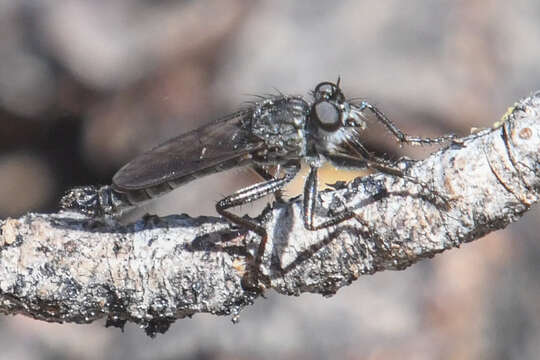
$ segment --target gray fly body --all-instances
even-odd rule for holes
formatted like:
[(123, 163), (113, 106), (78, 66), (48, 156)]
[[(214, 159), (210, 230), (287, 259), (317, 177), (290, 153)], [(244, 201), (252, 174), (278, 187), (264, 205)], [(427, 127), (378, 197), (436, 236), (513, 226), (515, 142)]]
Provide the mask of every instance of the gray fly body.
[(262, 237), (254, 264), (255, 269), (251, 285), (258, 287), (259, 268), (266, 245), (267, 233), (261, 225), (231, 213), (228, 209), (251, 202), (274, 192), (279, 199), (280, 190), (290, 182), (299, 171), (301, 161), (305, 161), (310, 169), (304, 185), (303, 216), (306, 229), (317, 230), (338, 224), (354, 216), (353, 211), (344, 211), (318, 224), (313, 221), (317, 202), (317, 170), (326, 161), (338, 167), (369, 168), (408, 179), (421, 185), (419, 181), (406, 175), (393, 164), (370, 153), (361, 142), (360, 135), (367, 129), (366, 114), (374, 115), (400, 143), (413, 144), (439, 144), (453, 139), (452, 135), (435, 138), (412, 137), (404, 133), (397, 127), (378, 109), (365, 101), (354, 103), (346, 99), (338, 83), (322, 82), (316, 86), (309, 101), (299, 96), (270, 96), (222, 119), (171, 139), (134, 159), (119, 170), (112, 179), (112, 185), (99, 188), (88, 186), (72, 189), (61, 200), (62, 207), (94, 217), (118, 216), (123, 211), (203, 176), (240, 166), (251, 166), (265, 181), (237, 191), (216, 203), (217, 212), (233, 223), (257, 233)]

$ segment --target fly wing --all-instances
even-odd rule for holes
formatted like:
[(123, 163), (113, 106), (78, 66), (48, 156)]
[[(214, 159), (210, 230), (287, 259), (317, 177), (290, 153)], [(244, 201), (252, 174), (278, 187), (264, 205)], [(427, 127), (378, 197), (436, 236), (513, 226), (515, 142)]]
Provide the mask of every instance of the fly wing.
[(121, 168), (113, 177), (113, 187), (120, 191), (129, 191), (143, 189), (167, 183), (173, 188), (196, 178), (240, 165), (248, 161), (252, 152), (262, 147), (262, 142), (251, 137), (248, 131), (242, 127), (242, 120), (251, 114), (250, 109), (232, 114), (227, 117), (169, 140), (149, 151), (139, 156)]

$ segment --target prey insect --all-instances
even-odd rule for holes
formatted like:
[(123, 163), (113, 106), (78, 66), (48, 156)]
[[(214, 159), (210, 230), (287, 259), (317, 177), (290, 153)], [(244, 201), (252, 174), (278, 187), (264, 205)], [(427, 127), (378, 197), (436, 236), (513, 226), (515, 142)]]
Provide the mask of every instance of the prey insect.
[[(454, 139), (452, 135), (433, 138), (412, 137), (404, 133), (377, 108), (365, 101), (358, 102), (348, 101), (342, 91), (338, 79), (337, 83), (321, 82), (315, 88), (309, 101), (299, 96), (276, 95), (268, 97), (224, 118), (172, 139), (137, 157), (119, 170), (112, 179), (112, 185), (99, 188), (91, 186), (76, 188), (67, 193), (61, 201), (63, 207), (94, 217), (116, 216), (123, 211), (203, 176), (239, 166), (250, 166), (265, 180), (259, 183), (237, 191), (217, 202), (216, 209), (219, 214), (234, 224), (253, 231), (261, 236), (254, 263), (254, 286), (258, 285), (261, 262), (266, 249), (267, 233), (261, 225), (232, 213), (228, 209), (252, 202), (274, 192), (279, 199), (280, 191), (298, 174), (302, 160), (309, 165), (309, 174), (306, 179), (303, 192), (303, 220), (305, 228), (313, 231), (336, 225), (355, 216), (352, 211), (343, 211), (319, 223), (314, 222), (318, 198), (318, 168), (327, 161), (338, 167), (369, 168), (420, 183), (386, 160), (372, 155), (360, 140), (361, 133), (367, 129), (367, 114), (374, 115), (401, 144), (438, 144)], [(282, 170), (273, 173), (269, 170), (276, 166)]]

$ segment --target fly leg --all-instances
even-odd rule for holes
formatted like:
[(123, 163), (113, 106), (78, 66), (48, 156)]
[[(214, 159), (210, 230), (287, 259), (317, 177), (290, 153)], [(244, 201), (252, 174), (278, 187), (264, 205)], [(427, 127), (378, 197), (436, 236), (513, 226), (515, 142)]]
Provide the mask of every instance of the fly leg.
[(454, 140), (456, 136), (452, 134), (445, 135), (440, 137), (430, 138), (414, 137), (406, 134), (402, 131), (388, 118), (377, 108), (367, 102), (363, 101), (360, 105), (361, 111), (367, 109), (371, 111), (382, 124), (386, 126), (389, 130), (400, 143), (405, 143), (414, 145), (423, 144), (439, 144)]
[(335, 225), (352, 218), (356, 215), (353, 211), (347, 210), (340, 212), (330, 219), (320, 224), (316, 225), (314, 223), (314, 217), (317, 204), (318, 194), (318, 167), (314, 166), (310, 166), (310, 171), (304, 185), (303, 214), (304, 225), (306, 229), (313, 231), (329, 227)]
[[(399, 168), (389, 162), (366, 153), (367, 158), (342, 155), (327, 155), (328, 159), (337, 164), (344, 166), (359, 168), (370, 168), (380, 172), (399, 177), (418, 185), (443, 202), (445, 207), (449, 207), (449, 201), (446, 197), (431, 189), (429, 185), (421, 181), (416, 178), (406, 174)], [(318, 230), (333, 226), (357, 216), (353, 211), (347, 209), (336, 214), (329, 219), (319, 224), (314, 224), (315, 213), (318, 197), (318, 176), (317, 178), (318, 168), (315, 166), (311, 166), (310, 171), (304, 185), (303, 216), (305, 228), (309, 230)], [(375, 198), (380, 197), (376, 194)]]
[[(273, 180), (274, 179), (278, 176), (279, 176), (281, 169), (281, 165), (278, 164), (275, 168), (275, 171), (273, 175), (269, 172), (267, 167), (265, 166), (257, 165), (253, 165), (252, 168), (261, 178), (267, 181)], [(279, 189), (274, 192), (274, 196), (277, 202), (283, 202), (283, 195), (281, 189)]]
[(356, 156), (340, 155), (332, 155), (330, 158), (335, 162), (347, 167), (361, 167), (370, 168), (386, 174), (396, 176), (418, 185), (435, 198), (439, 199), (444, 205), (444, 207), (449, 207), (449, 201), (447, 197), (432, 189), (430, 185), (413, 176), (408, 175), (401, 169), (389, 161), (375, 156), (366, 151), (362, 148), (357, 146), (358, 159)]
[(266, 249), (267, 240), (268, 236), (265, 229), (261, 226), (255, 223), (228, 211), (228, 209), (255, 201), (267, 195), (275, 192), (281, 189), (291, 181), (296, 175), (300, 169), (300, 163), (297, 161), (293, 161), (284, 165), (284, 175), (279, 178), (273, 178), (262, 183), (258, 183), (238, 191), (229, 196), (225, 197), (216, 204), (216, 209), (219, 214), (231, 222), (238, 225), (253, 231), (262, 237), (261, 238), (257, 251), (254, 264), (255, 272), (251, 284), (254, 288), (258, 288), (258, 284), (262, 259)]
[(399, 168), (387, 161), (373, 156), (366, 160), (367, 166), (372, 169), (377, 170), (383, 173), (400, 177), (410, 182), (421, 186), (423, 190), (429, 193), (431, 197), (431, 201), (435, 201), (435, 199), (439, 199), (443, 203), (445, 208), (449, 208), (449, 199), (435, 190), (428, 184), (412, 176), (406, 174)]
[[(397, 176), (419, 185), (441, 200), (447, 208), (449, 204), (448, 199), (434, 190), (427, 184), (410, 175), (405, 174), (402, 169), (396, 167), (394, 163), (374, 155), (367, 150), (360, 141), (352, 141), (346, 144), (350, 155), (342, 154), (327, 154), (326, 157), (330, 159), (335, 163), (345, 167), (369, 168), (391, 175)], [(395, 128), (398, 133), (404, 136), (404, 142), (410, 142), (409, 139), (427, 141), (427, 143), (442, 142), (444, 137), (432, 139), (424, 138), (411, 138), (404, 134), (380, 113), (388, 123)], [(449, 139), (454, 135), (448, 135)], [(377, 112), (377, 109), (373, 107)]]

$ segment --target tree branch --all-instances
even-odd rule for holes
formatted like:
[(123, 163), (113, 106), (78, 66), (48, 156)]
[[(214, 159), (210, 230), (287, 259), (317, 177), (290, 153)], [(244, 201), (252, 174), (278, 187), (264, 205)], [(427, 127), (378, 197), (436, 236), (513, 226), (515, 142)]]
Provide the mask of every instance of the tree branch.
[[(499, 125), (464, 138), (418, 162), (403, 160), (399, 163), (409, 175), (424, 182), (428, 187), (397, 177), (379, 173), (364, 177), (347, 184), (335, 184), (335, 190), (322, 192), (319, 219), (345, 209), (354, 210), (356, 217), (335, 227), (318, 231), (304, 229), (301, 200), (275, 204), (267, 208), (257, 220), (264, 224), (269, 235), (267, 250), (261, 269), (266, 278), (266, 286), (282, 294), (293, 295), (309, 292), (330, 295), (360, 276), (384, 270), (401, 270), (422, 259), (479, 238), (514, 221), (535, 203), (539, 197), (540, 93), (517, 103)], [(29, 214), (20, 218), (0, 221), (0, 312), (7, 314), (19, 313), (50, 322), (88, 323), (105, 316), (109, 325), (123, 327), (126, 321), (138, 323), (151, 335), (165, 331), (174, 320), (202, 312), (236, 316), (243, 307), (252, 303), (259, 294), (243, 288), (243, 280), (251, 270), (259, 239), (256, 234), (236, 228), (222, 219), (207, 217), (191, 218), (185, 215), (163, 217), (147, 216), (133, 224), (123, 225), (114, 221), (100, 222), (72, 213), (62, 212), (57, 214)], [(445, 196), (446, 203), (436, 193)]]

